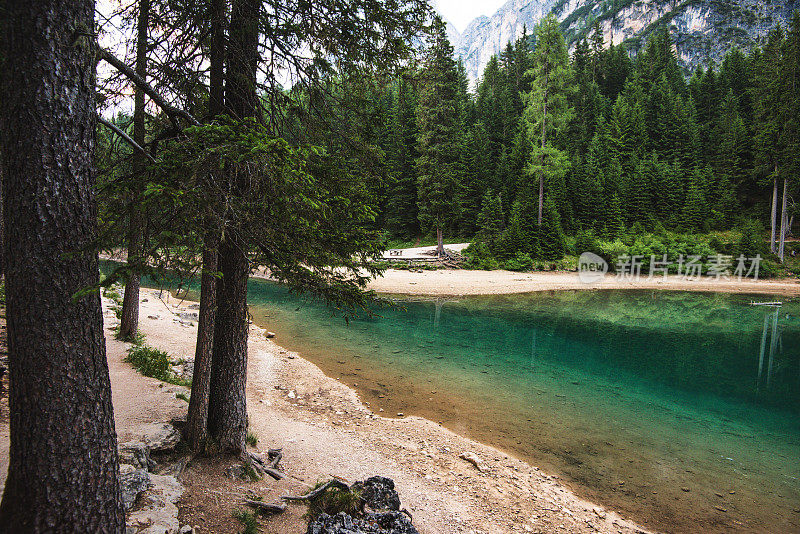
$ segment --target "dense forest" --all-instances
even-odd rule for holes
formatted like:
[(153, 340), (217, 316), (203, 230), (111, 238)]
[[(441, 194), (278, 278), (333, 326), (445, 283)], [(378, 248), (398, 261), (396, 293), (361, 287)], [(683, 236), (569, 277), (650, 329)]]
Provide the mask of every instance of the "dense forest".
[[(421, 66), (377, 88), (368, 100), (374, 126), (368, 141), (382, 149), (385, 171), (374, 192), (378, 203), (378, 224), (393, 240), (408, 241), (438, 232), (451, 239), (477, 239), (484, 244), (472, 247), (473, 264), (484, 268), (503, 262), (531, 266), (530, 259), (558, 260), (576, 248), (576, 238), (586, 249), (597, 239), (616, 252), (627, 250), (618, 239), (630, 244), (650, 232), (662, 236), (661, 242), (683, 241), (703, 256), (732, 250), (705, 239), (663, 236), (746, 229), (753, 234), (771, 226), (773, 244), (792, 227), (800, 151), (800, 16), (795, 14), (789, 30), (773, 29), (764, 47), (745, 53), (733, 48), (720, 64), (687, 75), (679, 68), (667, 28), (657, 32), (634, 58), (623, 46), (607, 46), (598, 30), (568, 53), (556, 20), (550, 17), (490, 60), (474, 91), (470, 91), (464, 69), (455, 58), (442, 26), (435, 27)], [(640, 247), (639, 255), (669, 251), (650, 242)], [(778, 242), (771, 251), (784, 255)]]
[[(418, 55), (393, 74), (338, 71), (326, 81), (329, 90), (313, 92), (302, 83), (262, 97), (263, 112), (292, 146), (316, 147), (326, 153), (320, 160), (359, 181), (357, 207), (369, 211), (364, 221), (388, 247), (435, 241), (439, 243), (470, 240), (466, 265), (477, 268), (574, 267), (574, 256), (590, 249), (613, 261), (619, 254), (660, 255), (696, 254), (706, 258), (718, 253), (773, 254), (763, 273), (774, 272), (786, 253), (781, 236), (789, 236), (794, 218), (800, 148), (797, 118), (800, 114), (800, 15), (795, 15), (788, 30), (773, 29), (762, 49), (729, 51), (720, 65), (685, 73), (679, 66), (667, 27), (655, 33), (635, 56), (623, 46), (606, 45), (598, 26), (570, 52), (555, 18), (549, 16), (490, 60), (476, 86), (470, 87), (464, 68), (455, 57), (443, 23), (435, 18)], [(131, 149), (106, 130), (101, 130), (100, 165), (109, 177), (118, 175), (120, 162)], [(196, 115), (205, 114), (206, 97), (184, 88)], [(110, 213), (119, 208), (117, 190), (108, 196)], [(165, 118), (149, 117), (155, 136)], [(121, 233), (109, 232), (111, 244), (127, 241)], [(123, 129), (132, 122), (122, 114), (115, 120)], [(771, 244), (761, 243), (767, 227)]]

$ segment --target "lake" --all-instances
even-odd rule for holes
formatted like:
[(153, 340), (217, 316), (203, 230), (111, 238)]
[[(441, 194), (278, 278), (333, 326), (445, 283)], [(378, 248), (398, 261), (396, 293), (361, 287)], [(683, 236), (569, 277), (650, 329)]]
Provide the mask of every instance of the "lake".
[(318, 364), (326, 373), (354, 387), (374, 411), (393, 416), (399, 412), (424, 416), (461, 434), (498, 447), (556, 474), (580, 495), (618, 510), (652, 528), (670, 532), (711, 531), (800, 532), (800, 304), (785, 300), (781, 308), (750, 306), (751, 301), (771, 301), (779, 297), (659, 291), (553, 291), (529, 294), (429, 300), (396, 297), (396, 307), (378, 310), (379, 316), (345, 321), (314, 300), (292, 295), (276, 284), (253, 279), (248, 289), (253, 321), (277, 333), (277, 342)]

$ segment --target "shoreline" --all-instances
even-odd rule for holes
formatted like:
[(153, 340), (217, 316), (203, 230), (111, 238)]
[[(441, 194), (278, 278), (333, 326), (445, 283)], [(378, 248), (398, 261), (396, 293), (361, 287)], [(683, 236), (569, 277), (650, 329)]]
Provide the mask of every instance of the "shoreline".
[(559, 271), (526, 273), (500, 270), (490, 271), (444, 269), (418, 272), (405, 270), (387, 269), (383, 277), (373, 279), (367, 287), (380, 293), (420, 296), (456, 297), (461, 296), (496, 295), (561, 290), (628, 290), (632, 289), (752, 294), (769, 294), (791, 296), (800, 296), (800, 280), (786, 278), (749, 280), (724, 279), (718, 280), (704, 277), (691, 281), (675, 275), (650, 279), (645, 276), (635, 280), (619, 279), (615, 276), (608, 274), (600, 281), (590, 284), (581, 283), (576, 272)]
[[(620, 279), (612, 274), (606, 274), (603, 279), (591, 284), (582, 283), (575, 271), (550, 271), (520, 272), (501, 270), (488, 271), (461, 269), (446, 269), (414, 271), (388, 268), (381, 276), (370, 281), (366, 288), (378, 293), (411, 296), (452, 297), (490, 295), (502, 295), (543, 291), (572, 290), (653, 290), (777, 295), (800, 296), (800, 279), (788, 278), (760, 279), (722, 279), (718, 280), (708, 277), (688, 280), (678, 275), (649, 278), (644, 275), (637, 279)], [(126, 262), (126, 254), (114, 254), (100, 254), (100, 259), (117, 262)], [(258, 267), (250, 276), (257, 279), (273, 280), (267, 271)]]
[[(415, 525), (422, 534), (468, 532), (508, 533), (519, 532), (646, 532), (644, 528), (608, 509), (579, 497), (556, 476), (499, 449), (457, 434), (433, 421), (417, 416), (384, 417), (372, 411), (353, 387), (325, 374), (316, 364), (264, 337), (266, 330), (251, 323), (248, 347), (248, 411), (252, 430), (260, 437), (259, 448), (283, 447), (286, 475), (305, 486), (334, 474), (352, 481), (376, 474), (393, 477), (404, 504), (413, 513)], [(142, 328), (150, 345), (184, 357), (193, 354), (195, 327), (162, 315), (165, 307), (153, 290), (145, 289), (142, 294)], [(287, 518), (283, 513), (266, 524), (279, 532), (299, 532), (297, 517), (281, 528)], [(197, 508), (190, 498), (179, 507), (186, 520), (196, 523)], [(172, 313), (188, 308), (193, 302), (170, 297), (166, 304)], [(460, 456), (468, 452), (479, 458), (479, 468)], [(190, 496), (201, 492), (190, 483), (187, 491)], [(226, 531), (218, 526), (213, 532)]]

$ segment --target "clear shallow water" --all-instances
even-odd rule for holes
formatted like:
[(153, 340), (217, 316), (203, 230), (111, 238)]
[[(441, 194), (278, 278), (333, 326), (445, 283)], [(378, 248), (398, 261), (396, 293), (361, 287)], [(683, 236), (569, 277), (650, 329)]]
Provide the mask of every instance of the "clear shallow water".
[(800, 532), (800, 303), (786, 302), (777, 314), (777, 334), (772, 342), (776, 309), (749, 306), (750, 300), (765, 301), (771, 297), (648, 291), (566, 291), (434, 301), (399, 299), (402, 308), (380, 310), (381, 317), (351, 320), (349, 325), (318, 304), (288, 294), (283, 288), (263, 281), (252, 281), (249, 295), (254, 321), (278, 333), (278, 342), (314, 361), (330, 375), (356, 387), (375, 411), (423, 415), (467, 436), (495, 445), (561, 475), (578, 493), (615, 508), (653, 528), (673, 532), (719, 531)]
[(749, 306), (749, 302), (774, 300), (766, 296), (650, 291), (555, 291), (519, 295), (430, 300), (398, 298), (398, 308), (380, 310), (381, 317), (344, 321), (319, 304), (290, 294), (282, 287), (265, 281), (250, 280), (249, 299), (254, 321), (278, 334), (277, 342), (313, 361), (329, 375), (355, 387), (374, 411), (422, 415), (466, 436), (492, 444), (557, 474), (580, 495), (613, 508), (653, 529), (669, 532), (800, 532), (800, 304), (784, 297), (781, 310)]

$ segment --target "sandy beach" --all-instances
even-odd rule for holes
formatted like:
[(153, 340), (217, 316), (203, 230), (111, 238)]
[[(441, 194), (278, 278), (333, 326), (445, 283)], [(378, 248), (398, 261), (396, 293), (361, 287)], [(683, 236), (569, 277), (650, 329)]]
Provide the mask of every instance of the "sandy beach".
[(758, 280), (729, 278), (717, 280), (706, 276), (692, 281), (676, 275), (650, 278), (644, 275), (637, 279), (623, 279), (610, 274), (593, 284), (583, 284), (576, 273), (562, 271), (525, 273), (499, 270), (489, 271), (444, 269), (416, 272), (407, 270), (387, 269), (383, 276), (375, 279), (370, 283), (369, 288), (381, 293), (438, 296), (456, 296), (521, 293), (537, 291), (558, 290), (637, 289), (649, 289), (738, 293), (771, 294), (793, 296), (800, 295), (800, 281), (796, 279), (762, 279)]
[[(185, 470), (181, 478), (187, 490), (179, 503), (181, 522), (199, 526), (199, 532), (238, 532), (242, 526), (231, 518), (232, 510), (241, 506), (235, 495), (245, 488), (257, 491), (266, 500), (276, 500), (281, 494), (305, 492), (308, 485), (335, 475), (353, 481), (377, 474), (394, 478), (405, 507), (412, 513), (420, 533), (601, 532), (640, 532), (644, 529), (595, 504), (584, 501), (559, 482), (558, 478), (499, 450), (462, 437), (429, 420), (418, 417), (385, 418), (370, 412), (352, 388), (324, 375), (318, 367), (267, 339), (262, 328), (252, 325), (250, 334), (248, 372), (248, 408), (252, 429), (260, 438), (258, 449), (283, 447), (286, 479), (277, 482), (267, 479), (251, 483), (233, 481), (221, 475), (227, 465), (198, 461)], [(142, 426), (157, 421), (167, 421), (186, 410), (186, 403), (175, 396), (186, 389), (141, 376), (124, 361), (128, 345), (115, 340), (111, 332), (116, 320), (103, 298), (117, 433), (121, 442), (141, 434)], [(179, 321), (177, 314), (191, 302), (159, 299), (153, 290), (142, 290), (140, 327), (149, 345), (168, 351), (173, 358), (194, 356), (196, 325)], [(266, 532), (305, 532), (304, 505), (291, 505), (287, 511), (265, 523)], [(4, 401), (0, 433), (0, 466), (4, 480), (8, 456), (7, 405)], [(458, 456), (467, 451), (480, 458), (480, 470)]]

